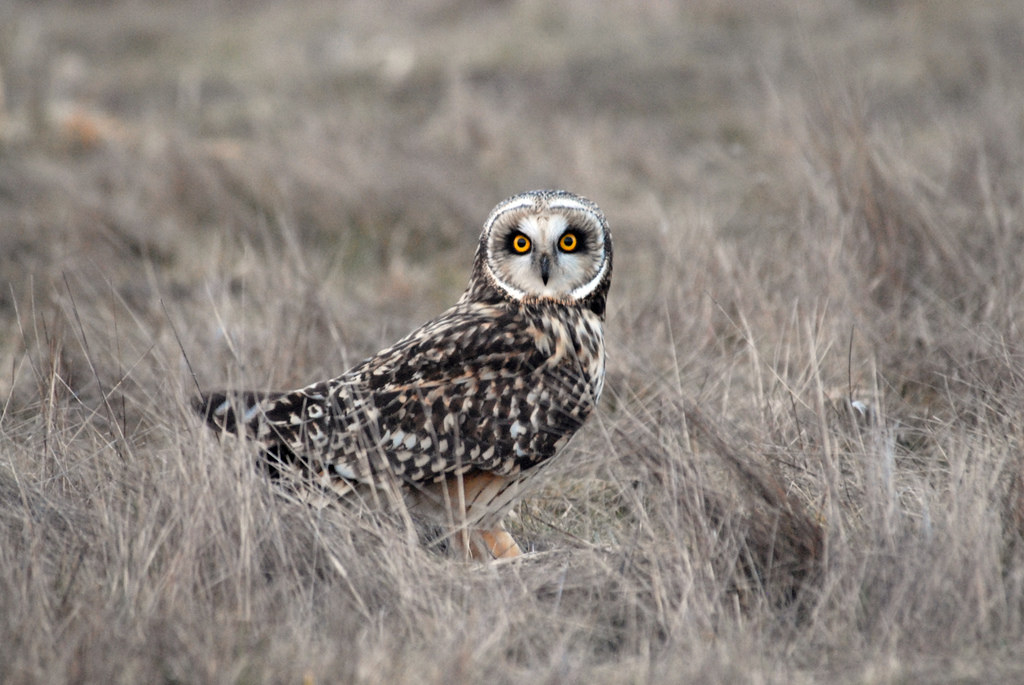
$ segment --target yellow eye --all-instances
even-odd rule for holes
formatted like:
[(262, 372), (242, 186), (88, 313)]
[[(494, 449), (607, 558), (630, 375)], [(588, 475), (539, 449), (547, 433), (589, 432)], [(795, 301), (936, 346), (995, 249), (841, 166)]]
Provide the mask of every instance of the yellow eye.
[(567, 252), (574, 251), (578, 246), (578, 240), (575, 234), (570, 232), (563, 235), (559, 241), (559, 245), (561, 249)]
[(514, 237), (512, 241), (512, 246), (514, 251), (520, 254), (523, 254), (529, 251), (531, 247), (531, 242), (525, 235), (519, 234)]

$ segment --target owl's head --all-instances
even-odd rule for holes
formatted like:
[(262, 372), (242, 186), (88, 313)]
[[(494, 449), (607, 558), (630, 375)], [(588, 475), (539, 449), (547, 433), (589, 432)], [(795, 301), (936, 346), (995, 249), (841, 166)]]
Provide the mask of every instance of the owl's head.
[(500, 203), (492, 212), (484, 226), (468, 296), (484, 284), (498, 290), (505, 298), (521, 302), (555, 301), (567, 304), (584, 303), (603, 315), (606, 292), (610, 284), (612, 261), (612, 247), (610, 231), (605, 216), (595, 203), (562, 190), (539, 190), (514, 196)]

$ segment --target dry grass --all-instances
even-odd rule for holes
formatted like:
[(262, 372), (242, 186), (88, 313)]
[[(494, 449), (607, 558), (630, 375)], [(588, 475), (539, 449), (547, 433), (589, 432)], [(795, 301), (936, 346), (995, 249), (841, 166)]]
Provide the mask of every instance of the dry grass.
[[(102, 0), (74, 3), (11, 1), (0, 6), (0, 659), (3, 682), (759, 682), (763, 683), (1020, 682), (1024, 616), (1024, 20), (1018, 1), (540, 2), (419, 2), (382, 10), (374, 3)], [(492, 204), (515, 191), (562, 186), (598, 200), (615, 230), (616, 266), (608, 325), (612, 357), (604, 404), (545, 486), (520, 505), (512, 528), (537, 553), (514, 563), (470, 566), (418, 546), (401, 525), (380, 516), (312, 511), (280, 501), (240, 445), (218, 444), (186, 409), (197, 379), (203, 385), (295, 386), (342, 369), (442, 310), (463, 288), (478, 228)]]

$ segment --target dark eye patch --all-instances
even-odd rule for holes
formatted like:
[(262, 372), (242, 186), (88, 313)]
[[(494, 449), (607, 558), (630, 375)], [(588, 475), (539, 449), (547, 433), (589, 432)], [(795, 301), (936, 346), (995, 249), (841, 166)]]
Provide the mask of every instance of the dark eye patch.
[(576, 238), (576, 243), (572, 250), (574, 252), (578, 252), (587, 249), (588, 245), (588, 234), (580, 227), (576, 225), (570, 224), (562, 234), (559, 239), (559, 243), (567, 235), (572, 235)]

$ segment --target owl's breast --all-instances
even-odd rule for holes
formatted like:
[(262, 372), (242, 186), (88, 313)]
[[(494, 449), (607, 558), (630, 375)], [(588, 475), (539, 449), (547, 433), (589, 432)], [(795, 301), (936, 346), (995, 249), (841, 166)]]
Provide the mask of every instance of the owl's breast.
[(602, 319), (590, 310), (563, 307), (547, 309), (539, 316), (530, 330), (537, 349), (546, 358), (545, 365), (547, 373), (554, 373), (575, 388), (574, 400), (590, 406), (587, 411), (597, 402), (602, 391), (605, 372), (605, 351)]
[(603, 323), (600, 317), (590, 310), (583, 310), (576, 322), (574, 337), (578, 342), (579, 348), (577, 354), (591, 379), (592, 392), (595, 404), (602, 393), (605, 375), (606, 355), (603, 334)]

